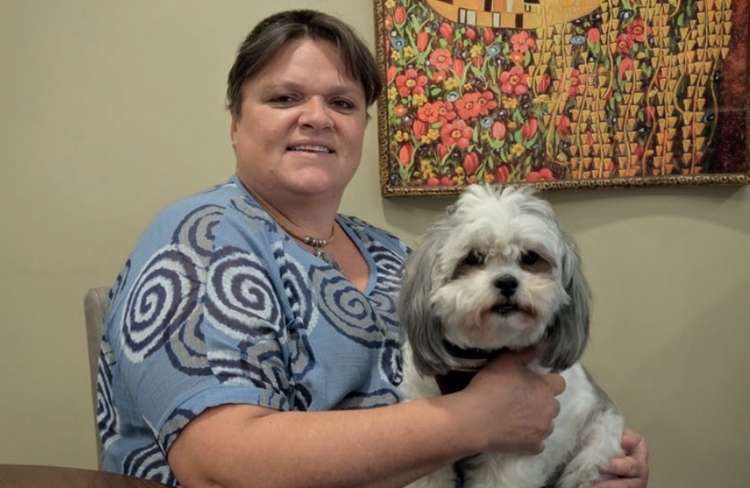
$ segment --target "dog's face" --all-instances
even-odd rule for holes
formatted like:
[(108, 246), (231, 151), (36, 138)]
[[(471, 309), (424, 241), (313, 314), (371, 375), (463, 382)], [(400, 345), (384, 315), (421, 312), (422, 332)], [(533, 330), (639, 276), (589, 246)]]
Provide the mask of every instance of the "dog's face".
[(589, 290), (580, 268), (574, 245), (562, 231), (549, 204), (526, 191), (510, 187), (502, 190), (475, 185), (468, 188), (453, 207), (428, 231), (424, 242), (410, 257), (405, 271), (401, 301), (401, 322), (408, 334), (416, 365), (423, 374), (440, 374), (452, 368), (465, 366), (461, 359), (448, 352), (445, 343), (467, 349), (497, 350), (503, 348), (518, 349), (543, 341), (545, 348), (542, 364), (557, 369), (567, 368), (579, 358), (585, 346), (588, 330)]

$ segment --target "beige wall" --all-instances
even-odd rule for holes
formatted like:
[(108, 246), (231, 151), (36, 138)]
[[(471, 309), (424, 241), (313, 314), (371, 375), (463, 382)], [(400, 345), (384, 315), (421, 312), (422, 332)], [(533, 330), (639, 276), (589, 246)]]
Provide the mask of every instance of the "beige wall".
[[(312, 1), (83, 0), (57, 1), (0, 0), (0, 211), (2, 215), (0, 298), (0, 463), (19, 463), (96, 466), (81, 299), (87, 287), (110, 284), (147, 221), (166, 202), (226, 179), (233, 166), (227, 138), (227, 116), (222, 107), (225, 75), (238, 42), (255, 21), (277, 9), (316, 6)], [(750, 438), (750, 400), (747, 303), (750, 286), (750, 188), (677, 188), (564, 192), (547, 195), (579, 243), (595, 294), (593, 341), (585, 361), (627, 414), (629, 425), (647, 434), (652, 451), (653, 486), (658, 488), (720, 486), (726, 488), (747, 486), (750, 472), (746, 439)], [(346, 198), (343, 210), (382, 225), (413, 242), (447, 200), (423, 199), (383, 200), (379, 194), (375, 124), (368, 129), (363, 166)], [(371, 43), (374, 36), (371, 0), (327, 0), (325, 9), (346, 19)]]

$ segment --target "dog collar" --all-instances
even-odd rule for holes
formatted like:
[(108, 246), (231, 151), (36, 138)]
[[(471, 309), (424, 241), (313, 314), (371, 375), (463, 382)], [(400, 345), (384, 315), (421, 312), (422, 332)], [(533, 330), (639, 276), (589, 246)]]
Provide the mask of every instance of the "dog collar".
[(444, 339), (443, 345), (448, 353), (452, 356), (460, 360), (464, 368), (460, 369), (453, 369), (444, 374), (434, 376), (442, 394), (454, 393), (464, 389), (470, 382), (481, 366), (489, 359), (497, 355), (503, 348), (495, 350), (489, 350), (474, 348), (464, 348), (456, 345)]
[(443, 345), (448, 353), (452, 356), (463, 359), (488, 359), (494, 356), (500, 350), (488, 350), (476, 348), (465, 348), (452, 343), (444, 339)]
[(441, 375), (436, 375), (435, 379), (442, 395), (454, 393), (462, 390), (467, 386), (478, 371), (479, 370), (450, 370), (446, 373)]

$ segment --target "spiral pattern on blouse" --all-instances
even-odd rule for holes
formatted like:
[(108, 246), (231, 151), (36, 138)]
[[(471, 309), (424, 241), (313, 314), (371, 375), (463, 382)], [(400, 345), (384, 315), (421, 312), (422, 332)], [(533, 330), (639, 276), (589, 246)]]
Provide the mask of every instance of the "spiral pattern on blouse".
[(232, 198), (231, 203), (232, 207), (254, 222), (261, 223), (267, 232), (273, 232), (277, 230), (277, 224), (272, 220), (264, 209), (260, 207), (258, 203), (246, 198)]
[(319, 306), (320, 312), (336, 330), (358, 343), (369, 348), (378, 348), (383, 340), (383, 333), (371, 306), (366, 297), (338, 273), (332, 273), (329, 267), (322, 268), (312, 267), (310, 271), (312, 286), (319, 291)]
[(166, 347), (167, 354), (173, 366), (186, 374), (194, 376), (207, 375), (211, 373), (206, 356), (206, 349), (204, 337), (200, 328), (200, 324), (202, 316), (201, 307), (196, 307), (178, 330), (172, 334)]
[(375, 244), (368, 246), (368, 251), (371, 255), (374, 261), (378, 271), (377, 275), (378, 277), (377, 282), (378, 288), (388, 293), (399, 292), (401, 285), (401, 279), (403, 263), (402, 259), (390, 250), (382, 246)]
[(379, 360), (379, 367), (381, 375), (394, 386), (400, 385), (403, 379), (403, 363), (400, 340), (388, 338), (384, 343)]
[(217, 329), (239, 341), (259, 336), (274, 334), (279, 331), (281, 319), (280, 308), (265, 265), (254, 255), (233, 247), (226, 247), (215, 251), (214, 260), (209, 269), (206, 290), (205, 310)]
[(131, 288), (126, 302), (121, 340), (126, 357), (133, 362), (140, 362), (165, 344), (176, 328), (182, 325), (193, 312), (198, 305), (200, 290), (204, 272), (199, 262), (199, 258), (189, 249), (179, 245), (169, 245), (156, 252), (144, 267)]
[(119, 418), (116, 410), (114, 406), (112, 391), (112, 366), (114, 362), (113, 354), (110, 345), (106, 340), (102, 340), (98, 364), (96, 384), (96, 420), (98, 433), (100, 437), (103, 449), (107, 448), (121, 436), (118, 434), (119, 428)]
[(130, 476), (157, 481), (164, 484), (174, 486), (176, 481), (170, 469), (164, 454), (156, 443), (152, 443), (142, 448), (132, 451), (123, 461), (123, 474)]
[(215, 238), (214, 229), (221, 220), (224, 212), (224, 208), (217, 205), (203, 205), (195, 209), (185, 216), (178, 225), (173, 234), (172, 241), (175, 244), (181, 244), (189, 247), (195, 251), (200, 256), (205, 258), (210, 256)]
[(294, 321), (290, 326), (295, 329), (304, 328), (309, 334), (315, 327), (319, 318), (319, 314), (317, 308), (313, 306), (312, 293), (311, 285), (306, 273), (305, 267), (290, 255), (286, 254), (282, 265), (280, 271), (290, 309), (294, 315)]

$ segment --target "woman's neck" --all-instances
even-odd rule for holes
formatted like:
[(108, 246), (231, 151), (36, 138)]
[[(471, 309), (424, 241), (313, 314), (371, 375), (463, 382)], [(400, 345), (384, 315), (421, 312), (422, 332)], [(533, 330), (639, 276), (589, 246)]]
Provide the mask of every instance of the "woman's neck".
[(256, 191), (243, 184), (247, 190), (269, 214), (278, 223), (293, 234), (323, 239), (329, 237), (334, 226), (340, 200), (322, 197), (318, 198), (287, 196), (279, 192), (271, 195)]

